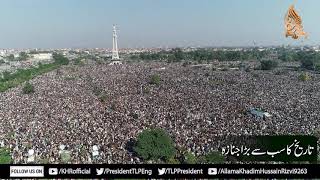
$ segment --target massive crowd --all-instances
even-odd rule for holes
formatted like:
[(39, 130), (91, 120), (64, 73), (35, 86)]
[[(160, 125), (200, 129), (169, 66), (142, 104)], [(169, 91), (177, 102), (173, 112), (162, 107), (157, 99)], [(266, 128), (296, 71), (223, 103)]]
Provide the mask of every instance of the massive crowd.
[[(320, 103), (320, 86), (319, 75), (314, 74), (312, 80), (303, 82), (298, 80), (298, 72), (293, 71), (277, 75), (273, 72), (267, 71), (212, 71), (211, 68), (184, 66), (177, 64), (147, 63), (110, 66), (105, 64), (81, 66), (67, 66), (36, 78), (31, 81), (35, 88), (35, 94), (23, 94), (20, 87), (14, 88), (0, 94), (0, 145), (10, 148), (14, 163), (27, 163), (30, 150), (34, 151), (34, 161), (40, 163), (58, 163), (62, 161), (61, 151), (68, 152), (72, 163), (142, 163), (142, 160), (134, 156), (128, 145), (130, 141), (136, 139), (138, 133), (148, 128), (157, 127), (165, 129), (174, 140), (177, 149), (191, 151), (198, 155), (206, 153), (219, 147), (219, 141), (215, 141), (216, 136), (254, 134), (310, 134), (319, 127)], [(266, 119), (259, 119), (245, 112), (252, 107), (261, 107), (273, 116)], [(159, 74), (161, 78), (160, 85), (149, 84), (150, 76), (154, 74)], [(93, 90), (97, 87), (101, 89), (106, 96), (106, 100), (102, 102)]]

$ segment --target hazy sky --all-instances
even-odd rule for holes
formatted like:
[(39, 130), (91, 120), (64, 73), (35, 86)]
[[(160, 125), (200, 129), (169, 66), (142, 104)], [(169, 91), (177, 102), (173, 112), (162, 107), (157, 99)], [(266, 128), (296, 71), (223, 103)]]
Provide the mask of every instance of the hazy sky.
[(285, 13), (294, 0), (0, 0), (0, 48), (37, 48), (84, 47), (103, 47), (110, 48), (112, 44), (112, 23), (118, 24), (119, 31), (119, 47), (128, 47), (193, 46), (243, 46), (252, 45), (254, 40), (259, 45), (274, 45), (289, 44), (294, 45), (319, 44), (320, 36), (320, 0), (297, 0), (296, 8), (302, 17), (304, 28), (310, 35), (309, 39), (302, 41), (295, 41), (284, 37), (283, 21)]

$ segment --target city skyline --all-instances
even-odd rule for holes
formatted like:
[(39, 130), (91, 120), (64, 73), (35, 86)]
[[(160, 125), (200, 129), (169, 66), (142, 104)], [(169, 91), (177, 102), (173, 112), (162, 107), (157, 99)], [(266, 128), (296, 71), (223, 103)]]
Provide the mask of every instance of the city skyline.
[(199, 1), (188, 0), (183, 3), (179, 1), (153, 1), (141, 0), (133, 1), (123, 0), (119, 1), (97, 0), (88, 1), (82, 0), (57, 1), (47, 0), (32, 0), (28, 1), (10, 0), (1, 0), (0, 15), (2, 19), (2, 27), (0, 31), (0, 48), (112, 48), (112, 25), (116, 24), (119, 28), (119, 48), (126, 48), (192, 46), (196, 47), (243, 46), (252, 46), (254, 41), (259, 46), (288, 45), (318, 45), (320, 30), (320, 26), (316, 24), (316, 19), (320, 14), (317, 8), (320, 4), (317, 0), (297, 1), (296, 8), (302, 17), (304, 28), (309, 34), (309, 39), (296, 41), (285, 37), (283, 24), (285, 12), (293, 0), (285, 0), (281, 1), (275, 0), (263, 0), (259, 1), (249, 0), (213, 0), (203, 0)]

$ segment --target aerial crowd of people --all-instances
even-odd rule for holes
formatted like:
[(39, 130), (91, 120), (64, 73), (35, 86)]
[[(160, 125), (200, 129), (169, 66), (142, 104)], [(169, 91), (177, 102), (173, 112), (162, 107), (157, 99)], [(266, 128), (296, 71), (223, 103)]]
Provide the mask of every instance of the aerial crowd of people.
[[(313, 78), (309, 81), (300, 81), (297, 77), (299, 73), (294, 71), (276, 75), (273, 71), (214, 71), (210, 68), (185, 66), (178, 64), (154, 63), (137, 63), (115, 66), (100, 64), (81, 66), (67, 66), (38, 77), (30, 81), (35, 87), (35, 92), (31, 94), (21, 94), (22, 85), (0, 94), (0, 146), (10, 148), (14, 163), (59, 163), (67, 159), (62, 157), (62, 153), (68, 153), (69, 157), (66, 161), (74, 163), (143, 163), (143, 160), (136, 156), (130, 145), (144, 129), (155, 128), (162, 128), (170, 135), (179, 151), (190, 151), (197, 155), (202, 155), (219, 148), (221, 144), (217, 139), (227, 135), (287, 134), (311, 134), (319, 127), (320, 103), (320, 84), (318, 80), (319, 75), (313, 73)], [(262, 108), (273, 116), (264, 119), (253, 116), (247, 111), (252, 108)], [(150, 84), (150, 77), (157, 73), (161, 79), (159, 84)], [(96, 93), (97, 87), (106, 98), (103, 102)]]

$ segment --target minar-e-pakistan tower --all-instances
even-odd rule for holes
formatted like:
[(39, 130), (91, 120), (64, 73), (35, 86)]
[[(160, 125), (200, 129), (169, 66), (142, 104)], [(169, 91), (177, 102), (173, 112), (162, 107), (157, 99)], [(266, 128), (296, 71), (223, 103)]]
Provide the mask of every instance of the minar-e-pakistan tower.
[(113, 43), (112, 56), (112, 60), (117, 60), (121, 59), (119, 57), (118, 49), (117, 36), (116, 27), (117, 26), (113, 25)]

